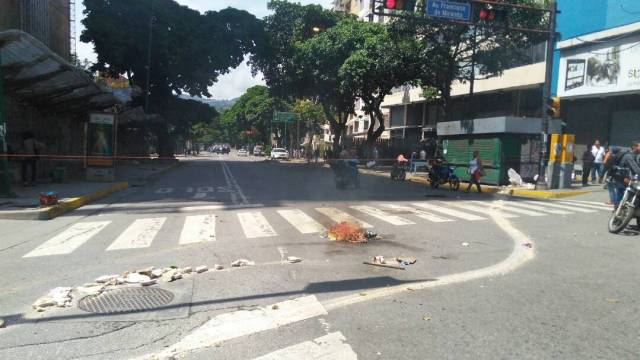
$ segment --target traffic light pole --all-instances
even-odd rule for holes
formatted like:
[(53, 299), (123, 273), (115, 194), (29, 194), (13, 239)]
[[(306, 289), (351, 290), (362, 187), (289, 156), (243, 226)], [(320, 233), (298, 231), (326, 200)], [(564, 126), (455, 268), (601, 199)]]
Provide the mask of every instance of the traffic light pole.
[(545, 80), (542, 91), (542, 126), (539, 175), (536, 184), (536, 188), (548, 189), (549, 185), (546, 178), (546, 172), (548, 164), (549, 136), (549, 123), (551, 117), (547, 110), (547, 106), (548, 102), (551, 97), (551, 85), (553, 70), (553, 66), (556, 35), (556, 27), (557, 5), (555, 0), (550, 0), (549, 31), (549, 36), (547, 42), (546, 51)]

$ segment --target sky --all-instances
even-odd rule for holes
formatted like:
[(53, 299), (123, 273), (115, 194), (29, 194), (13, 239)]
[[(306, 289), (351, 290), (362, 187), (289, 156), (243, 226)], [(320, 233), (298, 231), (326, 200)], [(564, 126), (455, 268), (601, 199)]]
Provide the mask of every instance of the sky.
[[(209, 89), (213, 99), (229, 99), (238, 97), (244, 93), (248, 87), (265, 83), (259, 73), (254, 79), (251, 74), (250, 68), (245, 62), (235, 69), (220, 77), (217, 83)], [(268, 14), (267, 5), (268, 0), (175, 0), (179, 3), (202, 12), (209, 10), (219, 10), (230, 7), (246, 10), (258, 17), (261, 18)], [(93, 49), (93, 45), (83, 43), (78, 40), (77, 45), (77, 51), (79, 59), (87, 59), (92, 62), (96, 62), (96, 55)], [(84, 9), (82, 1), (78, 1), (76, 6), (77, 20), (77, 39), (84, 28), (80, 21), (84, 17), (82, 13)], [(302, 4), (317, 3), (329, 8), (332, 0), (296, 0)]]

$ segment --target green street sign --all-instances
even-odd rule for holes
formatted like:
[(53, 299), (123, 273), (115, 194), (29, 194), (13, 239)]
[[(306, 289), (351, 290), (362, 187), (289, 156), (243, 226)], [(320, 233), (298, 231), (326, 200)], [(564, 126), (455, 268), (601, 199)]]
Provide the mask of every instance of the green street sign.
[(295, 122), (297, 118), (297, 114), (296, 113), (286, 112), (275, 112), (273, 122), (276, 123), (293, 123)]

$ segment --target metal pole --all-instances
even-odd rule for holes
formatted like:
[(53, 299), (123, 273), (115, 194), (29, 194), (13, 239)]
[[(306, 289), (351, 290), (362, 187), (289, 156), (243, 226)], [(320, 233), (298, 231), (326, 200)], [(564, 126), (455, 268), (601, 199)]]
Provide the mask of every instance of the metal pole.
[(471, 66), (470, 91), (469, 89), (469, 109), (468, 109), (470, 120), (473, 120), (475, 113), (474, 95), (475, 73), (475, 68), (476, 62), (475, 64), (477, 41), (477, 26), (474, 26), (473, 31), (472, 45)]
[(541, 138), (540, 161), (540, 168), (538, 180), (536, 183), (536, 188), (548, 189), (549, 185), (546, 178), (546, 170), (548, 164), (549, 130), (549, 124), (550, 116), (547, 111), (547, 105), (551, 95), (551, 84), (554, 61), (553, 56), (554, 56), (556, 33), (556, 26), (557, 4), (555, 0), (551, 0), (550, 4), (549, 27), (549, 36), (546, 49), (545, 83), (543, 84), (542, 99), (542, 131)]
[[(149, 22), (148, 45), (148, 49), (146, 80), (145, 105), (145, 114), (148, 114), (149, 108), (150, 79), (151, 71), (151, 56), (153, 36), (154, 11), (154, 0), (151, 0), (151, 9)], [(145, 118), (145, 125), (146, 123), (146, 116)]]
[[(8, 147), (6, 141), (7, 127), (4, 115), (4, 91), (3, 76), (1, 66), (0, 67), (0, 195), (9, 196), (14, 196), (14, 195), (11, 189), (11, 175), (8, 160)], [(0, 55), (0, 64), (2, 63)]]

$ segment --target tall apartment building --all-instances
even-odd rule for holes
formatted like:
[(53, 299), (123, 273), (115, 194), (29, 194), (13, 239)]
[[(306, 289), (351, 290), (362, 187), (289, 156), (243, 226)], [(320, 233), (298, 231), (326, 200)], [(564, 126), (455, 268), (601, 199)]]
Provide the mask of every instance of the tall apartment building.
[(70, 41), (71, 35), (71, 28), (70, 24), (71, 16), (71, 11), (70, 0), (2, 0), (0, 3), (0, 31), (12, 29), (16, 29), (21, 30), (30, 34), (40, 41), (65, 60), (70, 60), (71, 45)]

